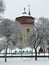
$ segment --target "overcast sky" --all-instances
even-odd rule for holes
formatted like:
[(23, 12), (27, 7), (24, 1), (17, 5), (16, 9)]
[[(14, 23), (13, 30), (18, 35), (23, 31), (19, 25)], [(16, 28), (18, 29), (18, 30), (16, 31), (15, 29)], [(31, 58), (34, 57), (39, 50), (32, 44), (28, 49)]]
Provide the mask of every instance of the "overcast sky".
[(49, 0), (5, 0), (6, 9), (4, 13), (4, 17), (9, 18), (14, 20), (15, 18), (21, 15), (22, 15), (23, 10), (25, 6), (27, 12), (28, 14), (28, 5), (30, 5), (30, 9), (31, 13), (32, 16), (38, 18), (39, 17), (43, 17), (41, 16), (48, 18), (49, 18)]

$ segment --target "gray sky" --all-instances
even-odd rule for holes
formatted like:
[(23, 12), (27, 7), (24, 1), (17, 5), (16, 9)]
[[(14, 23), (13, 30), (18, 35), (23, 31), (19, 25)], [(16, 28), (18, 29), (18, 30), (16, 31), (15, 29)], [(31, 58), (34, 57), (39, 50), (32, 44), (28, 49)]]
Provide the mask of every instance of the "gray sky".
[(28, 5), (30, 5), (31, 15), (34, 17), (38, 17), (36, 18), (40, 17), (45, 16), (43, 17), (49, 18), (49, 0), (5, 0), (6, 5), (5, 3), (6, 7), (6, 9), (4, 13), (4, 17), (9, 18), (14, 20), (15, 18), (21, 15), (22, 15), (22, 13), (25, 6), (26, 8), (27, 14), (28, 12)]

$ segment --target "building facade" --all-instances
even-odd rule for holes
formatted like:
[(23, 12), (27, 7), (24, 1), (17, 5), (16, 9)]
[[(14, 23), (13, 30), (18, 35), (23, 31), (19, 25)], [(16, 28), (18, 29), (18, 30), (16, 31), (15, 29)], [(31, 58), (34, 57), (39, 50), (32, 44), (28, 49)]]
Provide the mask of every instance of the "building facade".
[(25, 8), (24, 7), (24, 11), (22, 16), (16, 18), (15, 20), (22, 24), (23, 27), (22, 36), (20, 39), (20, 41), (25, 42), (27, 35), (30, 31), (32, 31), (34, 24), (34, 20), (35, 18), (31, 16), (30, 10), (29, 8), (28, 16), (26, 11), (25, 13)]

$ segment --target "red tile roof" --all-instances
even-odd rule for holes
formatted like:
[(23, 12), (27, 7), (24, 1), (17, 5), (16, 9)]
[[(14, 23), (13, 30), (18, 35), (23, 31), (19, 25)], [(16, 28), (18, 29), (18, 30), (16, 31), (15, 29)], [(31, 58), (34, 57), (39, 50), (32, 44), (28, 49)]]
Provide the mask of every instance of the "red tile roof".
[(17, 21), (21, 23), (22, 24), (34, 24), (34, 19), (36, 19), (30, 16), (20, 16), (22, 17), (17, 17), (16, 20)]

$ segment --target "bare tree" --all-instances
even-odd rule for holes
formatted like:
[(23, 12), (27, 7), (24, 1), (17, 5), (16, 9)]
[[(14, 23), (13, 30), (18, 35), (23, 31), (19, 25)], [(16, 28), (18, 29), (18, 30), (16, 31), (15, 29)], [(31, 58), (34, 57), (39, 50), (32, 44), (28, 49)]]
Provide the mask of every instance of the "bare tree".
[[(48, 50), (48, 54), (49, 52), (49, 19), (47, 18), (42, 17), (41, 19), (40, 17), (38, 21), (40, 22), (40, 28), (41, 26), (40, 31), (43, 30), (44, 33), (46, 37), (45, 38), (47, 42), (46, 48), (47, 46)], [(38, 23), (38, 25), (39, 25), (39, 24)], [(42, 46), (43, 46), (43, 45), (42, 44)]]
[(0, 53), (4, 48), (5, 50), (6, 45), (7, 41), (6, 43), (6, 38), (4, 37), (0, 37)]
[(3, 13), (5, 9), (4, 6), (5, 8), (3, 1), (4, 0), (0, 0), (0, 13)]
[[(35, 60), (37, 60), (37, 48), (41, 42), (42, 38), (43, 37), (39, 35), (39, 33), (38, 29), (34, 28), (34, 29), (30, 34), (28, 38), (29, 41), (27, 42), (30, 43), (29, 46), (32, 46), (30, 47), (35, 49)], [(31, 36), (30, 37), (30, 35), (31, 35)]]
[(7, 50), (8, 46), (11, 34), (12, 34), (10, 30), (10, 27), (13, 22), (12, 21), (8, 19), (4, 19), (1, 23), (0, 26), (1, 24), (0, 28), (0, 32), (2, 37), (6, 37), (7, 42), (6, 45), (5, 49), (6, 47), (5, 56), (5, 63), (7, 60), (6, 61)]
[(0, 21), (2, 19), (1, 14), (4, 12), (5, 8), (4, 1), (2, 0), (0, 0)]
[(40, 17), (36, 25), (33, 29), (33, 31), (29, 33), (28, 38), (28, 43), (31, 43), (28, 45), (35, 49), (35, 60), (37, 60), (37, 50), (38, 46), (40, 46), (44, 48), (44, 46), (45, 48), (48, 42), (49, 36), (49, 23), (48, 25), (49, 21), (49, 20), (45, 18), (42, 17), (41, 19)]
[(6, 47), (5, 58), (5, 62), (8, 60), (6, 59), (7, 53), (7, 49), (10, 45), (10, 48), (12, 48), (16, 46), (16, 41), (17, 37), (19, 37), (21, 36), (16, 34), (20, 33), (18, 34), (22, 33), (21, 32), (22, 27), (20, 23), (19, 22), (15, 22), (8, 19), (5, 19), (1, 22), (0, 27), (0, 34), (1, 36), (6, 38), (7, 41), (5, 42), (7, 42)]

